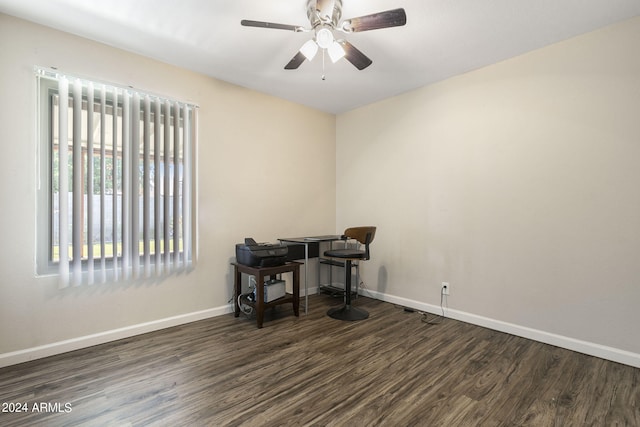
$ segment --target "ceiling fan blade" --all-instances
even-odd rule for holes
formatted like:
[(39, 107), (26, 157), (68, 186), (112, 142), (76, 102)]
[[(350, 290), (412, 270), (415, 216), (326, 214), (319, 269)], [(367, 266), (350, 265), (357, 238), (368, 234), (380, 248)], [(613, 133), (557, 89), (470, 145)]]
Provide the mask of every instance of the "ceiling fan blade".
[(386, 28), (398, 26), (402, 26), (406, 24), (406, 14), (404, 8), (395, 9), (345, 20), (342, 25), (342, 29), (347, 32), (360, 32)]
[(284, 68), (287, 70), (292, 70), (296, 69), (304, 62), (306, 58), (304, 54), (302, 52), (298, 52)]
[(345, 40), (339, 40), (338, 43), (342, 46), (345, 51), (345, 58), (351, 63), (359, 70), (363, 70), (372, 64), (372, 60), (369, 58), (349, 42)]
[(261, 21), (245, 20), (241, 20), (241, 25), (244, 26), (264, 28), (275, 29), (287, 30), (297, 32), (304, 30), (302, 27), (298, 26), (284, 24), (265, 22)]

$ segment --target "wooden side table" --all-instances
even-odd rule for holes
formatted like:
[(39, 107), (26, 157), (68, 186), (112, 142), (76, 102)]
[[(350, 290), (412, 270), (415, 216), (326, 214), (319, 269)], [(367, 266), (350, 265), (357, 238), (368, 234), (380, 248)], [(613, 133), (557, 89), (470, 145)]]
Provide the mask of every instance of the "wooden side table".
[[(262, 328), (265, 308), (274, 307), (281, 304), (292, 303), (295, 316), (299, 316), (299, 293), (300, 267), (301, 263), (295, 262), (288, 262), (283, 265), (271, 267), (252, 267), (237, 263), (231, 263), (234, 267), (234, 283), (235, 295), (234, 299), (235, 311), (235, 317), (239, 317), (240, 311), (240, 307), (238, 303), (238, 295), (242, 294), (241, 285), (241, 273), (252, 275), (256, 278), (256, 299), (255, 303), (248, 302), (256, 309), (257, 328)], [(279, 273), (293, 272), (293, 294), (286, 294), (285, 296), (270, 302), (264, 302), (264, 286), (265, 278), (273, 279)]]

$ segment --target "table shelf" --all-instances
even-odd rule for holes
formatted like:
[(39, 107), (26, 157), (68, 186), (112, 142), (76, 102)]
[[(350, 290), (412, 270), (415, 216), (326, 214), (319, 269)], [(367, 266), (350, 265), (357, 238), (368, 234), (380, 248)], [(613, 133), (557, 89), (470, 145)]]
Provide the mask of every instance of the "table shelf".
[[(293, 307), (294, 315), (299, 317), (299, 297), (300, 263), (294, 262), (288, 262), (282, 265), (270, 267), (253, 267), (237, 263), (231, 263), (234, 267), (234, 295), (235, 317), (239, 317), (240, 311), (238, 296), (242, 294), (241, 287), (241, 277), (242, 273), (254, 276), (256, 281), (256, 301), (249, 304), (256, 309), (256, 320), (258, 328), (262, 329), (265, 309), (287, 303), (291, 303)], [(293, 272), (293, 293), (269, 302), (264, 302), (264, 287), (265, 278), (275, 278), (276, 275), (289, 272)]]

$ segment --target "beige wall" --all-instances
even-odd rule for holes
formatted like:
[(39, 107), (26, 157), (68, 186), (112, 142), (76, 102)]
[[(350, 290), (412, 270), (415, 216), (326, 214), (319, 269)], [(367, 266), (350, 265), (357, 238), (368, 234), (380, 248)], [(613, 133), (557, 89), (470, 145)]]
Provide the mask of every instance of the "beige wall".
[[(226, 309), (232, 293), (229, 261), (234, 257), (234, 245), (250, 235), (261, 241), (274, 241), (278, 238), (311, 233), (324, 233), (335, 230), (335, 117), (142, 57), (0, 14), (0, 195), (2, 199), (0, 233), (0, 355), (205, 310)], [(199, 256), (196, 271), (157, 282), (116, 284), (58, 290), (55, 278), (36, 278), (34, 273), (36, 161), (34, 65), (58, 67), (61, 71), (137, 88), (199, 104), (198, 197)]]
[(640, 65), (640, 17), (341, 115), (337, 119), (337, 227), (368, 223), (380, 227), (372, 248), (372, 258), (363, 269), (366, 287), (373, 292), (420, 305), (438, 306), (441, 281), (451, 282), (450, 311), (512, 325), (629, 352), (640, 353), (637, 328), (640, 323)]
[[(0, 356), (76, 339), (88, 343), (84, 337), (204, 311), (207, 315), (227, 309), (231, 291), (230, 263), (234, 244), (251, 235), (261, 241), (308, 233), (319, 234), (357, 224), (374, 224), (379, 227), (370, 260), (362, 267), (366, 287), (372, 295), (418, 307), (438, 308), (440, 282), (451, 282), (448, 314), (491, 326), (516, 325), (510, 332), (540, 331), (544, 338), (560, 335), (562, 344), (572, 340), (632, 353), (636, 365), (640, 359), (640, 342), (637, 338), (640, 265), (640, 191), (636, 190), (640, 177), (640, 61), (635, 44), (640, 38), (639, 18), (338, 116), (333, 116), (0, 14), (0, 195), (2, 199), (0, 229)], [(54, 278), (34, 278), (36, 161), (34, 65), (57, 66), (60, 70), (138, 88), (200, 104), (198, 163), (199, 261), (194, 272), (159, 282), (116, 284), (58, 290)]]

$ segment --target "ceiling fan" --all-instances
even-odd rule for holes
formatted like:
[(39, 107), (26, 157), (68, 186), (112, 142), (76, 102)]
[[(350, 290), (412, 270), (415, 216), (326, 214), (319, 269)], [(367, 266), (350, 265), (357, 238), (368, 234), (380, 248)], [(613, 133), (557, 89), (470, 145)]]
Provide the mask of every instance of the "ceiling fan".
[(310, 23), (310, 27), (283, 24), (249, 20), (242, 20), (241, 25), (245, 26), (285, 30), (297, 32), (314, 32), (314, 37), (306, 42), (284, 68), (288, 70), (296, 69), (303, 63), (305, 59), (312, 60), (320, 48), (327, 52), (330, 58), (334, 63), (344, 57), (360, 71), (372, 64), (372, 60), (345, 39), (335, 39), (335, 32), (346, 34), (406, 25), (406, 15), (404, 9), (400, 8), (349, 19), (341, 21), (342, 13), (342, 0), (307, 0), (307, 15)]

